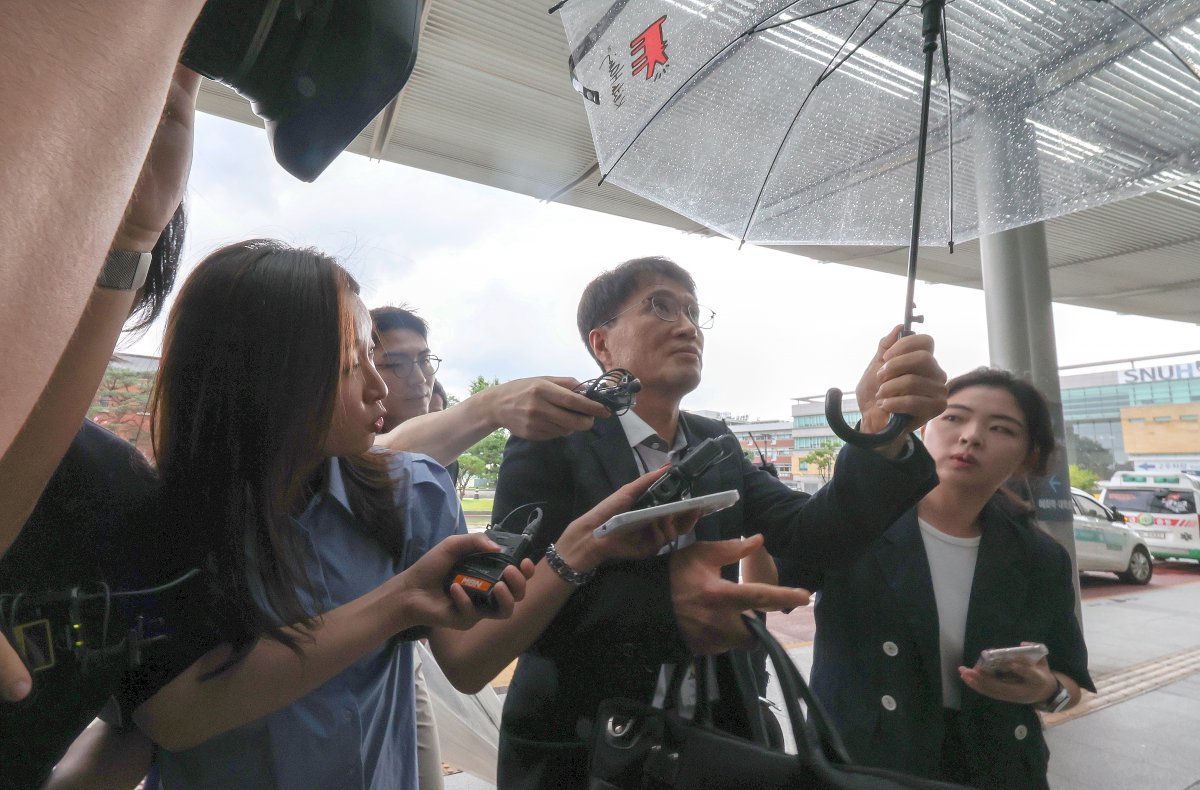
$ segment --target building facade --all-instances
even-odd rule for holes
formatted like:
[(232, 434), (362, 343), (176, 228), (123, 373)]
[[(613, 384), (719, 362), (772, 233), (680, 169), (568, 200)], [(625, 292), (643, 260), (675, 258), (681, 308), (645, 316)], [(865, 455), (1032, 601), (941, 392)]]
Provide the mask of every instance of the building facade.
[(781, 481), (794, 488), (793, 453), (793, 439), (792, 422), (785, 420), (760, 420), (739, 422), (727, 421), (727, 425), (737, 438), (743, 450), (757, 466), (764, 460), (774, 466)]
[[(792, 477), (795, 488), (811, 493), (817, 491), (832, 475), (833, 458), (844, 442), (833, 434), (827, 423), (824, 412), (824, 395), (793, 398), (792, 413)], [(854, 425), (861, 419), (855, 396), (848, 393), (843, 397), (843, 416), (849, 424)]]
[(1060, 380), (1065, 422), (1078, 438), (1094, 441), (1112, 455), (1112, 467), (1142, 471), (1180, 471), (1200, 468), (1200, 357), (1191, 362), (1151, 365), (1129, 359), (1127, 368), (1062, 376)]
[[(1200, 352), (1195, 352), (1193, 361), (1160, 365), (1130, 359), (1106, 365), (1125, 364), (1124, 368), (1064, 375), (1059, 377), (1070, 462), (1087, 467), (1104, 479), (1115, 469), (1174, 472), (1200, 470)], [(836, 451), (844, 443), (831, 432), (824, 416), (824, 395), (792, 399), (792, 477), (795, 488), (814, 492), (828, 478), (829, 469), (821, 468), (824, 447)], [(853, 425), (861, 416), (853, 396), (847, 395), (842, 407), (847, 422)]]

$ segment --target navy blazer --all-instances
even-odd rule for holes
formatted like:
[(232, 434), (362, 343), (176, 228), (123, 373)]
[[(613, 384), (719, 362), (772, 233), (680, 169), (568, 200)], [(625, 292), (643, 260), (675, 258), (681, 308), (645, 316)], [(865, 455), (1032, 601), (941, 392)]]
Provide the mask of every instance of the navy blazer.
[[(660, 664), (687, 659), (671, 602), (667, 556), (659, 556), (644, 561), (607, 563), (593, 580), (573, 595), (534, 645), (521, 658), (506, 697), (500, 740), (499, 785), (503, 787), (581, 787), (586, 777), (586, 736), (579, 724), (591, 718), (601, 701), (615, 696), (649, 701)], [(781, 583), (807, 587), (828, 569), (847, 566), (898, 517), (937, 483), (932, 460), (918, 441), (912, 458), (894, 463), (873, 452), (850, 448), (842, 450), (833, 480), (813, 497), (790, 489), (749, 462), (740, 452), (731, 454), (701, 477), (693, 488), (695, 496), (732, 489), (741, 494), (737, 505), (701, 519), (695, 528), (698, 539), (716, 540), (763, 533), (768, 551), (780, 560)], [(545, 525), (537, 548), (539, 555), (575, 519), (640, 473), (618, 418), (598, 419), (592, 430), (540, 443), (512, 438), (505, 450), (493, 512), (494, 524), (516, 506), (544, 501)], [(691, 445), (730, 432), (721, 422), (684, 413), (680, 421)], [(726, 578), (737, 580), (737, 566), (722, 569)]]
[[(938, 617), (927, 556), (914, 508), (904, 515), (847, 571), (829, 573), (820, 588), (815, 613), (817, 626), (811, 684), (835, 722), (856, 762), (938, 778), (944, 729)], [(990, 505), (983, 512), (983, 527), (968, 608), (962, 665), (973, 666), (982, 649), (1020, 645), (1022, 641), (1045, 643), (1051, 668), (1072, 677), (1081, 687), (1094, 690), (1087, 668), (1087, 651), (1075, 612), (1075, 596), (1068, 553), (1035, 526)], [(1040, 721), (1032, 706), (1004, 703), (982, 696), (963, 685), (959, 722), (967, 761), (978, 787), (1044, 787), (1049, 752), (1042, 735)]]

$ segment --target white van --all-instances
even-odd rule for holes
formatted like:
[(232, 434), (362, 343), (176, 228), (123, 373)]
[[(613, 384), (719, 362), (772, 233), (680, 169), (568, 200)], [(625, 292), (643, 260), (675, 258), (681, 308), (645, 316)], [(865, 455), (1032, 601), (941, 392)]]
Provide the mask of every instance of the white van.
[(1118, 510), (1126, 520), (1144, 539), (1155, 557), (1160, 559), (1179, 558), (1200, 559), (1200, 476), (1183, 473), (1130, 472), (1116, 472), (1112, 479), (1098, 484), (1102, 487), (1101, 501), (1110, 508)]

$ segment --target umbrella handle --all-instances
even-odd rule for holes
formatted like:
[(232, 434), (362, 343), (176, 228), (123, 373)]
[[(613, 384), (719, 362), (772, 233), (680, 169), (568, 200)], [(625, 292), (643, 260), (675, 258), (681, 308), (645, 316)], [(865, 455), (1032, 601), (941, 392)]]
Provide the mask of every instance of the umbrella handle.
[(859, 431), (849, 425), (842, 416), (842, 391), (836, 388), (832, 388), (827, 391), (825, 405), (825, 416), (830, 427), (837, 436), (847, 443), (867, 449), (888, 445), (901, 435), (910, 416), (901, 414), (893, 414), (882, 432), (872, 434)]

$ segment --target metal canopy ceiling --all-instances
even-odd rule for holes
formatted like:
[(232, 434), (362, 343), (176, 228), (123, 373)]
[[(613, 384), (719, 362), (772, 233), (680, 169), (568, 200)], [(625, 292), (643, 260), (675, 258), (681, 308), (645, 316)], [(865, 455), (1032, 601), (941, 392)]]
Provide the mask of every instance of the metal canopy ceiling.
[[(496, 3), (490, 0), (429, 0), (416, 68), (398, 99), (350, 146), (350, 151), (545, 199), (703, 234), (711, 232), (680, 215), (609, 184), (597, 186), (596, 155), (580, 96), (572, 88), (568, 77), (566, 39), (557, 17), (547, 14), (545, 0)], [(1054, 301), (1140, 315), (1200, 323), (1200, 183), (1167, 186), (1163, 191), (1049, 220), (1046, 224)], [(978, 241), (957, 245), (952, 256), (943, 247), (923, 250), (920, 277), (929, 282), (981, 287)], [(900, 274), (904, 271), (904, 252), (901, 248), (800, 246), (779, 248), (815, 259)], [(205, 81), (198, 104), (202, 111), (260, 126), (246, 102), (223, 86)], [(1142, 98), (1129, 112), (1161, 111), (1173, 99), (1170, 95)], [(1199, 123), (1200, 113), (1191, 105), (1174, 113), (1182, 123)], [(1161, 124), (1148, 132), (1144, 143), (1165, 132)], [(1200, 35), (1200, 21), (1190, 23)]]

